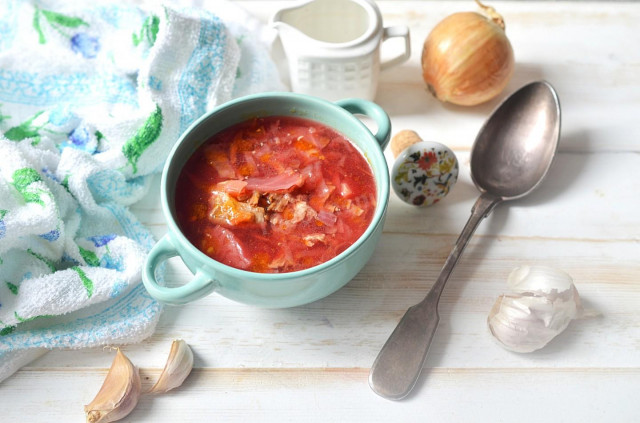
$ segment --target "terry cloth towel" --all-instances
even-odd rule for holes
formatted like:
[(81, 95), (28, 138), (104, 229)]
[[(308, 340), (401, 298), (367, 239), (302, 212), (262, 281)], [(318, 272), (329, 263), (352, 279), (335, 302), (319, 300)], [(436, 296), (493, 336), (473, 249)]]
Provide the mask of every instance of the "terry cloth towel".
[(141, 271), (146, 254), (155, 240), (127, 208), (147, 193), (152, 176), (160, 171), (168, 153), (180, 135), (200, 115), (237, 95), (284, 89), (268, 53), (268, 30), (238, 6), (222, 1), (215, 2), (217, 11), (224, 11), (225, 19), (208, 11), (167, 7), (151, 10), (109, 2), (36, 1), (6, 0), (0, 3), (0, 381), (48, 349), (77, 348), (138, 342), (153, 333), (162, 307), (148, 295), (141, 282)]

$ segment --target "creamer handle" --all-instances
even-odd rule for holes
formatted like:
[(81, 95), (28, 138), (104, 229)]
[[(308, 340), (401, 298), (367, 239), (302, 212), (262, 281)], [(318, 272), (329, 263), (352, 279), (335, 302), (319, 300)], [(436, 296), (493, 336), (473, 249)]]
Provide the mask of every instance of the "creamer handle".
[(382, 63), (381, 64), (381, 70), (384, 70), (394, 66), (402, 63), (409, 59), (411, 53), (410, 40), (410, 35), (409, 28), (405, 26), (394, 26), (390, 27), (385, 27), (384, 30), (382, 40), (383, 42), (391, 38), (400, 37), (404, 38), (404, 51), (397, 56)]

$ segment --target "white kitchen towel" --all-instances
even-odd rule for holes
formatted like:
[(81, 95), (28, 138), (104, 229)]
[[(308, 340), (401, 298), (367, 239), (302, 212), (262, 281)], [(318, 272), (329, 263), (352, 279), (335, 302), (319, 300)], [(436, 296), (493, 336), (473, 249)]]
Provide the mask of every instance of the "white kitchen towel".
[(275, 65), (270, 59), (264, 27), (236, 5), (218, 0), (215, 12), (191, 8), (160, 7), (154, 10), (109, 2), (4, 0), (0, 5), (0, 382), (37, 356), (52, 348), (77, 348), (138, 342), (153, 333), (162, 307), (147, 294), (141, 283), (141, 271), (146, 254), (155, 240), (127, 208), (147, 193), (151, 177), (160, 171), (168, 153), (180, 135), (200, 115), (233, 97), (255, 92), (283, 90)]

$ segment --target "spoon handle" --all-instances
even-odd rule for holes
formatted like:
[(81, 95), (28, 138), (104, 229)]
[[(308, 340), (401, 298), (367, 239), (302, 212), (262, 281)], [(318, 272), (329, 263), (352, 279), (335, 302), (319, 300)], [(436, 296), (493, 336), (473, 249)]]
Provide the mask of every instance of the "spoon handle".
[(448, 279), (465, 247), (481, 221), (501, 202), (502, 198), (483, 193), (473, 206), (471, 215), (447, 259), (436, 282), (422, 301), (408, 309), (391, 335), (382, 348), (372, 366), (369, 377), (369, 386), (379, 395), (388, 399), (397, 400), (404, 398), (413, 388), (420, 374), (439, 321), (438, 304), (441, 294)]

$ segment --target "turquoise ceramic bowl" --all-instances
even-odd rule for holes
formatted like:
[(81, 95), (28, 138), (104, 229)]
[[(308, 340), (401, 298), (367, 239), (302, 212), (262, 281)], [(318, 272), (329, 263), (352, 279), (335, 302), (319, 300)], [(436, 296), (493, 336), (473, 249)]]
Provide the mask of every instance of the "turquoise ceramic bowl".
[[(183, 134), (170, 153), (163, 171), (161, 183), (161, 201), (169, 232), (150, 250), (143, 272), (143, 283), (150, 294), (161, 302), (173, 304), (184, 304), (215, 292), (237, 302), (263, 307), (280, 308), (297, 306), (320, 299), (336, 291), (352, 279), (364, 266), (372, 255), (382, 232), (389, 196), (389, 174), (383, 151), (389, 141), (391, 129), (389, 117), (377, 104), (360, 99), (346, 99), (333, 103), (310, 96), (291, 93), (266, 93), (239, 98), (224, 104), (200, 118)], [(273, 115), (299, 116), (317, 121), (333, 128), (347, 137), (364, 153), (372, 168), (376, 182), (378, 201), (372, 222), (363, 235), (349, 248), (329, 261), (308, 269), (289, 273), (269, 274), (251, 272), (234, 268), (216, 261), (197, 249), (182, 233), (177, 223), (174, 201), (175, 184), (183, 165), (199, 146), (214, 134), (234, 124), (253, 118)], [(183, 286), (169, 287), (159, 285), (155, 276), (156, 270), (165, 260), (178, 255), (195, 276)], [(355, 114), (369, 116), (378, 126), (374, 135)]]

